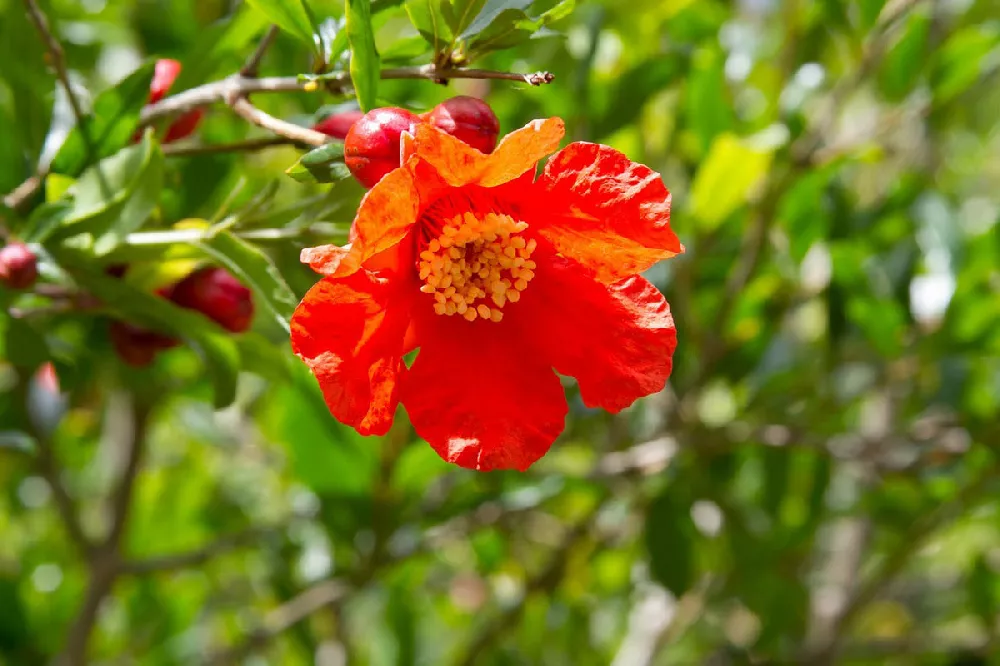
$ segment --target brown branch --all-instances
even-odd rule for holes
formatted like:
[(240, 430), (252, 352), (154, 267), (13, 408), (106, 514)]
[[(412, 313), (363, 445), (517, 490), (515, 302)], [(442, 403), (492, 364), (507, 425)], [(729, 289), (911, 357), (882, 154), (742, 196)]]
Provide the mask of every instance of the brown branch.
[(922, 516), (915, 521), (896, 547), (880, 564), (875, 572), (862, 582), (839, 616), (827, 641), (795, 663), (826, 664), (833, 663), (847, 631), (860, 612), (876, 599), (879, 593), (901, 573), (911, 558), (938, 529), (954, 520), (956, 516), (995, 491), (996, 485), (1000, 480), (1000, 471), (994, 466), (983, 472), (976, 480), (962, 488), (952, 500), (933, 511)]
[(79, 100), (73, 91), (66, 66), (64, 52), (60, 44), (51, 31), (47, 18), (34, 0), (24, 0), (28, 14), (43, 40), (48, 51), (53, 69), (65, 90), (78, 125), (83, 129), (83, 123), (86, 115)]
[(529, 73), (505, 72), (477, 69), (444, 69), (438, 68), (433, 65), (426, 65), (417, 67), (395, 68), (382, 70), (381, 79), (426, 79), (434, 81), (446, 81), (450, 79), (483, 79), (516, 81), (535, 86), (552, 83), (556, 77), (551, 73), (544, 71)]
[(3, 203), (8, 207), (17, 210), (21, 208), (38, 190), (41, 186), (43, 178), (43, 174), (37, 174), (31, 176), (6, 195), (4, 196)]
[(276, 636), (289, 629), (316, 612), (343, 599), (349, 589), (345, 584), (337, 580), (327, 580), (314, 585), (267, 614), (261, 625), (238, 645), (210, 656), (204, 662), (216, 666), (238, 663), (258, 649), (266, 645)]
[(231, 107), (236, 114), (251, 123), (292, 141), (312, 146), (320, 146), (330, 141), (330, 137), (322, 133), (276, 118), (257, 108), (245, 98), (241, 97), (231, 101)]
[(561, 583), (566, 572), (566, 565), (571, 550), (582, 540), (589, 535), (593, 517), (604, 503), (599, 503), (586, 517), (575, 524), (567, 533), (559, 547), (553, 552), (546, 565), (526, 582), (524, 597), (520, 603), (511, 606), (500, 613), (476, 635), (465, 651), (455, 662), (457, 666), (476, 666), (485, 651), (495, 642), (503, 637), (521, 618), (525, 609), (525, 604), (530, 596), (543, 592), (554, 593)]
[(79, 611), (69, 630), (64, 650), (57, 662), (61, 666), (86, 666), (89, 641), (97, 622), (100, 606), (111, 591), (122, 570), (120, 544), (130, 512), (131, 500), (136, 480), (146, 446), (145, 438), (149, 412), (148, 405), (133, 402), (129, 409), (130, 415), (128, 429), (124, 436), (125, 462), (121, 476), (110, 498), (111, 524), (107, 537), (92, 553), (88, 563), (89, 575), (88, 587)]
[(79, 512), (75, 500), (68, 492), (61, 478), (61, 469), (54, 452), (52, 442), (43, 434), (33, 427), (30, 435), (35, 439), (37, 450), (36, 464), (39, 472), (51, 489), (56, 508), (65, 529), (72, 542), (85, 556), (89, 555), (92, 545), (85, 533), (79, 520)]
[(279, 29), (277, 25), (271, 25), (254, 52), (248, 59), (239, 72), (244, 77), (256, 77), (259, 70), (260, 62), (278, 34)]
[(122, 575), (145, 575), (166, 572), (198, 566), (229, 552), (254, 543), (260, 539), (283, 529), (283, 525), (251, 528), (223, 537), (199, 549), (187, 552), (153, 557), (123, 563), (121, 569)]
[[(144, 108), (140, 117), (140, 125), (147, 125), (163, 118), (215, 103), (225, 102), (257, 93), (284, 92), (301, 92), (311, 90), (319, 81), (329, 87), (342, 88), (350, 86), (350, 76), (347, 71), (314, 79), (300, 79), (296, 77), (278, 77), (256, 78), (235, 74), (222, 80), (205, 84), (166, 98)], [(381, 72), (381, 79), (418, 79), (437, 80), (460, 79), (489, 79), (519, 81), (532, 85), (539, 85), (552, 82), (555, 77), (549, 72), (540, 72), (525, 74), (473, 69), (439, 69), (430, 64), (422, 66), (386, 69)]]
[(267, 77), (263, 78), (245, 77), (235, 74), (224, 79), (193, 88), (166, 98), (155, 104), (147, 105), (142, 111), (139, 122), (140, 126), (145, 126), (161, 119), (215, 103), (224, 103), (229, 100), (255, 93), (268, 92), (301, 92), (305, 90), (305, 82), (295, 77)]
[(243, 141), (219, 144), (191, 145), (178, 145), (170, 144), (162, 146), (162, 151), (165, 156), (172, 157), (177, 157), (234, 152), (252, 152), (267, 149), (273, 147), (293, 145), (299, 146), (306, 145), (283, 136), (275, 136), (250, 139)]

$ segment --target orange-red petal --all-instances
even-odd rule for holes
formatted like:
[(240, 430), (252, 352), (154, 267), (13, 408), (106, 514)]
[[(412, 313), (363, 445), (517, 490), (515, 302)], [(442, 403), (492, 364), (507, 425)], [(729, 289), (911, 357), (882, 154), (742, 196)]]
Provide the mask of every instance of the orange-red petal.
[(631, 161), (623, 154), (607, 146), (580, 142), (571, 144), (551, 157), (536, 184), (533, 195), (541, 205), (534, 223), (537, 231), (552, 243), (559, 252), (593, 270), (601, 281), (610, 283), (645, 270), (658, 261), (683, 252), (683, 247), (670, 226), (670, 194), (657, 173), (646, 166)]
[(631, 405), (637, 398), (663, 390), (672, 368), (672, 358), (676, 345), (676, 332), (668, 304), (656, 287), (640, 276), (633, 276), (612, 284), (601, 283), (580, 265), (561, 257), (539, 262), (535, 276), (517, 307), (522, 310), (514, 320), (541, 353), (551, 361), (557, 372), (577, 378), (584, 404), (617, 412)]
[(291, 340), (293, 351), (302, 358), (316, 376), (330, 411), (337, 420), (354, 427), (361, 435), (383, 434), (389, 430), (398, 401), (398, 378), (406, 371), (402, 360), (404, 333), (409, 321), (407, 301), (392, 282), (367, 271), (358, 271), (345, 278), (323, 278), (309, 291), (297, 308), (291, 320)]
[(330, 245), (304, 249), (301, 254), (301, 260), (319, 273), (333, 277), (343, 277), (355, 272), (370, 258), (395, 246), (407, 235), (417, 220), (420, 208), (419, 197), (412, 174), (408, 169), (398, 168), (389, 173), (364, 196), (350, 230), (350, 246), (342, 248)]
[(510, 336), (512, 327), (485, 321), (468, 322), (458, 317), (432, 315), (424, 318), (420, 329), (421, 347), (416, 360), (402, 381), (401, 398), (417, 433), (426, 440), (443, 459), (466, 468), (484, 471), (503, 469), (524, 470), (545, 454), (563, 429), (567, 407), (561, 383), (548, 362), (525, 351), (522, 342)]
[(505, 136), (491, 155), (484, 154), (455, 138), (428, 124), (416, 126), (414, 140), (406, 149), (408, 154), (414, 155), (432, 166), (446, 183), (454, 187), (472, 184), (487, 187), (493, 187), (510, 181), (533, 169), (540, 160), (557, 149), (564, 134), (564, 122), (557, 117), (544, 120), (536, 120), (524, 127)]

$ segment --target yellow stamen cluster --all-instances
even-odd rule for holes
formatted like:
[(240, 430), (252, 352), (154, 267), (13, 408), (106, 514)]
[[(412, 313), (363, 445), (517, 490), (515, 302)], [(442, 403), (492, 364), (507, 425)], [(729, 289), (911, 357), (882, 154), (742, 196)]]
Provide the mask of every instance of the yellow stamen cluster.
[(431, 241), (419, 255), (418, 272), (423, 284), (419, 290), (434, 296), (434, 312), (444, 315), (459, 315), (471, 322), (478, 318), (499, 322), (503, 316), (502, 309), (507, 302), (516, 303), (534, 275), (535, 263), (530, 258), (537, 245), (535, 239), (527, 239), (520, 235), (528, 226), (525, 222), (516, 221), (506, 215), (488, 213), (481, 217), (468, 212), (446, 222), (440, 235)]

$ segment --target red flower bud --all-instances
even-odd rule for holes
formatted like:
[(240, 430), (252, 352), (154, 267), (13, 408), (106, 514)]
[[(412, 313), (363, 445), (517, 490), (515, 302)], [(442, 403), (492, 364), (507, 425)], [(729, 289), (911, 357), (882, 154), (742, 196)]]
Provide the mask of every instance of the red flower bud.
[(109, 328), (110, 340), (117, 355), (127, 364), (134, 367), (143, 367), (149, 365), (159, 351), (178, 345), (177, 339), (121, 321), (112, 321)]
[(462, 141), (483, 153), (491, 153), (496, 146), (499, 132), (499, 120), (487, 103), (480, 99), (467, 96), (456, 96), (437, 105), (423, 117), (430, 124)]
[(192, 273), (176, 284), (164, 295), (180, 307), (199, 311), (230, 331), (239, 333), (249, 328), (253, 317), (254, 307), (250, 290), (224, 269), (216, 267), (206, 267)]
[(422, 120), (415, 114), (402, 108), (389, 107), (372, 110), (356, 121), (350, 128), (345, 139), (345, 162), (354, 177), (366, 187), (372, 187), (383, 177), (391, 171), (401, 166), (401, 132), (410, 131)]
[(19, 242), (13, 242), (0, 249), (0, 282), (13, 289), (27, 289), (33, 286), (38, 277), (37, 258), (34, 252), (24, 244)]
[[(160, 59), (155, 63), (154, 75), (150, 85), (150, 92), (148, 98), (148, 103), (153, 104), (164, 98), (169, 91), (181, 70), (181, 63), (172, 59)], [(165, 144), (185, 138), (193, 133), (204, 115), (203, 109), (194, 109), (182, 115), (168, 127), (167, 131), (162, 141)], [(141, 132), (136, 132), (132, 142), (138, 142), (141, 138)]]
[(194, 132), (201, 120), (204, 114), (203, 109), (195, 109), (182, 115), (174, 122), (170, 125), (162, 141), (165, 144), (185, 138)]
[(312, 129), (338, 139), (345, 139), (351, 127), (357, 121), (364, 115), (360, 110), (353, 110), (344, 112), (332, 114), (315, 124)]
[(173, 84), (180, 72), (182, 66), (179, 61), (171, 59), (160, 59), (155, 63), (154, 74), (150, 87), (150, 91), (148, 99), (149, 103), (155, 103), (161, 100), (167, 93)]

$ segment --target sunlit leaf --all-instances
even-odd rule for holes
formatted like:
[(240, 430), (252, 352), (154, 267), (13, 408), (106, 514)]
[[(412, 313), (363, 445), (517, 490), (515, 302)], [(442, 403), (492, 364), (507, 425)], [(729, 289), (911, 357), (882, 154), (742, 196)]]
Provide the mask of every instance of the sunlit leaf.
[(714, 229), (736, 210), (747, 202), (754, 189), (766, 176), (773, 155), (769, 152), (753, 149), (732, 134), (723, 134), (716, 138), (696, 174), (691, 190), (691, 212), (706, 230)]
[(103, 92), (94, 100), (93, 113), (87, 116), (83, 125), (74, 128), (66, 138), (51, 165), (51, 172), (77, 177), (89, 163), (110, 156), (126, 145), (134, 135), (141, 110), (147, 101), (155, 64), (148, 62), (112, 88)]
[(346, 31), (351, 50), (350, 72), (356, 95), (361, 109), (366, 112), (376, 107), (380, 74), (380, 59), (375, 43), (371, 20), (370, 0), (346, 0)]

